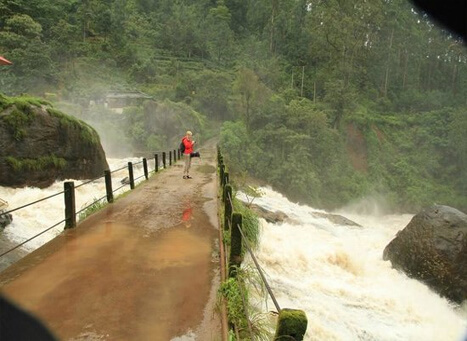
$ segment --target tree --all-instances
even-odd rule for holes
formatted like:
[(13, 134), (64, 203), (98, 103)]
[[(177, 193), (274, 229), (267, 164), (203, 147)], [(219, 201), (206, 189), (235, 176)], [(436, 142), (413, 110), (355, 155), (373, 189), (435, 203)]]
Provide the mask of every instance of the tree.
[(234, 95), (237, 95), (239, 99), (238, 106), (245, 124), (247, 131), (251, 132), (251, 122), (256, 111), (262, 104), (266, 100), (268, 91), (264, 85), (259, 80), (257, 76), (253, 71), (246, 68), (240, 68), (237, 73), (235, 81), (234, 80), (233, 91)]
[(206, 28), (205, 32), (207, 47), (210, 56), (219, 63), (231, 60), (233, 56), (232, 49), (233, 51), (233, 43), (234, 35), (229, 26), (231, 15), (228, 8), (224, 4), (224, 0), (219, 0), (216, 7), (210, 9), (206, 22)]
[(3, 29), (0, 33), (0, 51), (8, 51), (8, 57), (14, 61), (13, 66), (6, 71), (5, 86), (11, 92), (36, 90), (38, 87), (54, 80), (53, 66), (50, 56), (50, 49), (42, 42), (41, 37), (42, 28), (40, 24), (33, 20), (30, 16), (23, 14), (18, 14), (6, 19)]
[(195, 79), (193, 80), (194, 86), (193, 94), (194, 100), (193, 106), (200, 112), (205, 112), (209, 118), (212, 118), (216, 120), (223, 121), (229, 119), (231, 116), (228, 100), (231, 94), (231, 76), (225, 73), (209, 71), (205, 71), (201, 73), (196, 73)]

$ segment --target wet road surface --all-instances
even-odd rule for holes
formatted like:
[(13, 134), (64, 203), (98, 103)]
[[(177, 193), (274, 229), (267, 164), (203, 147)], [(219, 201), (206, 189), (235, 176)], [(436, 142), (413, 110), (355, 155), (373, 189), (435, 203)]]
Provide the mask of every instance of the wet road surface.
[(43, 321), (60, 340), (170, 340), (178, 337), (182, 340), (221, 340), (220, 323), (215, 306), (217, 289), (219, 282), (217, 207), (217, 191), (215, 167), (215, 149), (207, 147), (202, 152), (202, 159), (193, 159), (191, 180), (182, 180), (182, 161), (152, 177), (127, 195), (85, 220), (74, 229), (68, 230), (50, 242), (0, 273), (0, 292)]

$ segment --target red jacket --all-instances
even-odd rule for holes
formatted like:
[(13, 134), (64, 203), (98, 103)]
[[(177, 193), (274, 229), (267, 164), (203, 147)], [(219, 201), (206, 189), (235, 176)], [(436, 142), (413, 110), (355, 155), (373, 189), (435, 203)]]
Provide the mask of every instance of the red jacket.
[(193, 151), (193, 147), (194, 143), (193, 141), (189, 141), (186, 137), (186, 136), (182, 139), (183, 145), (184, 143), (185, 149), (184, 154), (191, 154)]

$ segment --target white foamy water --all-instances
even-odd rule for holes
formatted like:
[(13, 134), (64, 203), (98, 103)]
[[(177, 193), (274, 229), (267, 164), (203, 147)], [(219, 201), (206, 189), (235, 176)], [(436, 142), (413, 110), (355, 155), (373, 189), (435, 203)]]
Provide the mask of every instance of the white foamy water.
[[(0, 233), (0, 238), (6, 238), (14, 243), (19, 244), (65, 219), (64, 194), (60, 194), (54, 197), (13, 212), (13, 222)], [(8, 202), (8, 211), (63, 191), (65, 181), (74, 181), (75, 189), (76, 211), (78, 212), (98, 199), (106, 196), (105, 181), (103, 177), (77, 188), (81, 184), (88, 182), (84, 180), (73, 180), (57, 181), (49, 187), (44, 189), (34, 188), (15, 188), (0, 187), (0, 198)], [(113, 171), (124, 167), (124, 169), (112, 173), (112, 186), (114, 193), (114, 197), (130, 189), (129, 185), (125, 185), (120, 190), (114, 191), (122, 186), (120, 181), (128, 175), (128, 162), (136, 163), (142, 160), (139, 158), (128, 158), (124, 159), (108, 159), (109, 169)], [(25, 244), (21, 248), (30, 252), (44, 244), (62, 232), (64, 228), (64, 222)], [(145, 179), (142, 162), (132, 167), (136, 184)], [(154, 170), (154, 160), (148, 160), (149, 171)], [(8, 250), (0, 250), (1, 254)], [(107, 202), (104, 197), (103, 202)]]
[[(433, 292), (425, 285), (391, 268), (390, 262), (382, 261), (382, 254), (385, 247), (395, 236), (397, 232), (405, 227), (413, 216), (406, 215), (365, 216), (342, 212), (338, 213), (363, 226), (355, 227), (335, 225), (327, 219), (313, 216), (313, 212), (323, 212), (309, 207), (292, 203), (280, 194), (268, 188), (261, 188), (265, 195), (253, 202), (271, 211), (281, 210), (296, 222), (292, 223), (270, 224), (261, 219), (261, 229), (260, 244), (255, 253), (265, 273), (280, 307), (304, 310), (309, 321), (305, 340), (366, 340), (389, 341), (411, 340), (438, 341), (464, 341), (467, 324), (467, 309), (455, 305)], [(268, 298), (267, 307), (263, 306), (263, 311), (274, 309), (273, 301)], [(245, 200), (241, 192), (238, 199)], [(252, 263), (248, 258), (246, 263)]]

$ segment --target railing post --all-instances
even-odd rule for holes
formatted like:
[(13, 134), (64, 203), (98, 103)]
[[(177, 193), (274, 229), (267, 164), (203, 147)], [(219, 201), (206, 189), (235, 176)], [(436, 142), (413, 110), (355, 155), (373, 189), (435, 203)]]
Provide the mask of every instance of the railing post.
[(223, 163), (223, 157), (221, 154), (218, 159), (219, 164), (219, 168), (222, 164), (223, 166), (224, 161)]
[(143, 158), (143, 164), (144, 174), (147, 181), (148, 178), (148, 170), (147, 159), (145, 158)]
[(181, 151), (182, 150), (178, 149), (178, 160), (182, 159), (181, 158)]
[(158, 154), (155, 154), (155, 172), (158, 172), (158, 163), (159, 165), (158, 158)]
[(229, 182), (229, 172), (224, 172), (224, 185), (227, 185)]
[(225, 165), (223, 164), (221, 164), (220, 169), (220, 183), (222, 187), (224, 184), (224, 182), (225, 178), (224, 180)]
[(236, 269), (241, 266), (242, 258), (242, 236), (239, 230), (242, 226), (242, 215), (239, 213), (233, 213), (232, 216), (231, 241), (231, 245), (229, 261), (229, 277), (236, 277)]
[(224, 188), (223, 199), (225, 207), (224, 212), (224, 230), (228, 230), (231, 222), (232, 214), (232, 204), (230, 200), (232, 197), (232, 186), (228, 183)]
[(174, 158), (174, 164), (177, 160), (176, 151), (174, 148), (173, 152)]
[(172, 164), (172, 151), (169, 151), (169, 166), (173, 165)]
[(72, 228), (76, 227), (76, 214), (75, 193), (74, 182), (64, 182), (64, 189), (65, 211), (65, 229)]
[(301, 310), (287, 309), (280, 309), (279, 316), (275, 335), (274, 340), (293, 340), (302, 341), (307, 329), (307, 318), (305, 312)]
[(162, 152), (162, 158), (163, 164), (163, 168), (166, 169), (166, 152)]
[(106, 191), (107, 199), (108, 203), (112, 203), (114, 201), (113, 198), (113, 194), (111, 176), (111, 171), (109, 170), (105, 170), (104, 173), (105, 179)]
[(130, 183), (130, 188), (133, 189), (135, 188), (134, 179), (133, 171), (133, 167), (132, 162), (128, 162), (129, 179)]

